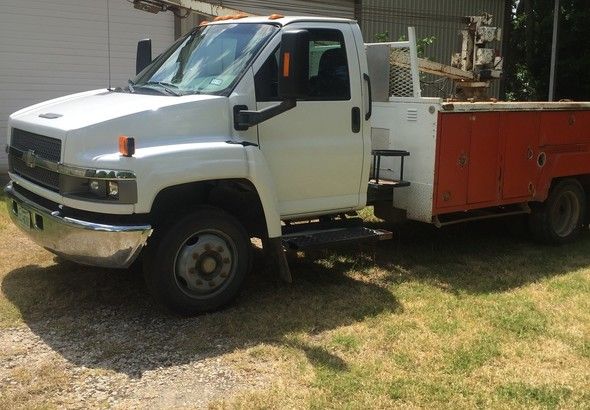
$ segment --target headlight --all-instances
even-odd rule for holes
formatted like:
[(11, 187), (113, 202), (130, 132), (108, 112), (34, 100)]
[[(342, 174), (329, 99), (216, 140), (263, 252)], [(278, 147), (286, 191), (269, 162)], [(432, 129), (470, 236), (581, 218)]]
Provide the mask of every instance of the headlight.
[(88, 186), (89, 184), (89, 191), (94, 194), (98, 196), (104, 196), (104, 181), (94, 180), (90, 180)]
[(122, 204), (133, 204), (137, 202), (137, 189), (135, 180), (127, 180), (93, 179), (62, 175), (60, 179), (61, 191), (62, 195), (73, 198), (92, 201), (109, 202), (114, 202)]
[(118, 198), (119, 192), (119, 186), (118, 182), (114, 181), (108, 181), (108, 196), (114, 198)]

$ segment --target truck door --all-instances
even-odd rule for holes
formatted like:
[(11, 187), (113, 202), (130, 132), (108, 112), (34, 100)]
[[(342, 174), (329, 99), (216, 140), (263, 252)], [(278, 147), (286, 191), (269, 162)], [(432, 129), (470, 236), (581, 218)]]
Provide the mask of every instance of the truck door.
[[(347, 24), (335, 24), (328, 28), (319, 24), (291, 24), (289, 28), (303, 28), (308, 30), (310, 35), (310, 95), (308, 99), (298, 101), (296, 108), (258, 125), (260, 148), (264, 154), (275, 182), (281, 215), (286, 216), (351, 209), (359, 206), (364, 153), (363, 148), (361, 78), (356, 48), (351, 27)], [(254, 66), (257, 110), (277, 103), (278, 63), (278, 41), (274, 41), (259, 67)]]

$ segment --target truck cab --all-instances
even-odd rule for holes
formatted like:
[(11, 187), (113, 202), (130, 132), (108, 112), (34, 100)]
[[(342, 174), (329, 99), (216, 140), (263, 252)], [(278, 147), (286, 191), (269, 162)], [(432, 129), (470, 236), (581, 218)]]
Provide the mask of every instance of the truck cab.
[(292, 221), (344, 214), (366, 206), (371, 156), (371, 97), (362, 35), (354, 20), (304, 17), (233, 17), (197, 27), (144, 67), (126, 87), (96, 90), (63, 97), (20, 110), (10, 116), (8, 142), (10, 183), (6, 188), (12, 220), (40, 245), (59, 256), (84, 264), (116, 268), (127, 268), (141, 256), (148, 285), (157, 298), (172, 309), (187, 314), (217, 309), (230, 301), (236, 295), (249, 268), (252, 236), (261, 238), (285, 279), (291, 279), (283, 252), (283, 238)]

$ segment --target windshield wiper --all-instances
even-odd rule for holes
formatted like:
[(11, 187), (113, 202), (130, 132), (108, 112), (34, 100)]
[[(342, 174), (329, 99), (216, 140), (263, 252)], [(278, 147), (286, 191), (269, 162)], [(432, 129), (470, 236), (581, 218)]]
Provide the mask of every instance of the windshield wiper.
[(131, 93), (135, 92), (134, 85), (135, 85), (133, 81), (130, 78), (128, 81), (128, 88)]
[(157, 81), (151, 81), (140, 85), (136, 84), (135, 87), (151, 86), (155, 85), (159, 86), (163, 89), (170, 94), (177, 96), (181, 96), (182, 92), (178, 91), (178, 87), (174, 84)]

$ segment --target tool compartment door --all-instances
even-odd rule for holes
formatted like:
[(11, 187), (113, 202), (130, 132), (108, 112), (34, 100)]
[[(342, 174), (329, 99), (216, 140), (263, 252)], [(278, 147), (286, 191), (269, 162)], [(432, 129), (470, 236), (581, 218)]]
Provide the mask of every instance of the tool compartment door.
[(502, 189), (502, 199), (530, 197), (533, 193), (538, 181), (540, 169), (537, 164), (537, 158), (540, 153), (539, 144), (539, 129), (541, 112), (507, 112), (502, 114), (500, 129), (501, 134), (505, 142), (504, 155), (504, 171)]
[(466, 205), (467, 201), (468, 159), (470, 144), (471, 123), (470, 115), (462, 114), (442, 114), (440, 120), (440, 125), (438, 137), (437, 150), (436, 180), (437, 182), (435, 202), (435, 208), (445, 208)]
[(500, 146), (499, 129), (500, 113), (477, 113), (471, 115), (471, 134), (469, 155), (467, 199), (467, 204), (474, 204), (497, 201), (499, 198), (499, 181), (501, 172), (500, 167)]

